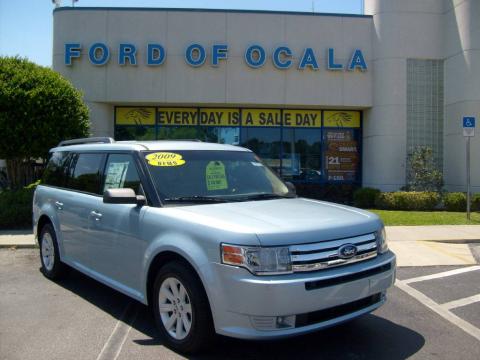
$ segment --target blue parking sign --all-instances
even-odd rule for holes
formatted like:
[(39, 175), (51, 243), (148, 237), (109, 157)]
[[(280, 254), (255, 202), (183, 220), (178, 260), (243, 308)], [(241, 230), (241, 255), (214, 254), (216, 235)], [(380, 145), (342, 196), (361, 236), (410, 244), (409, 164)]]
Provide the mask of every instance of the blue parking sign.
[(475, 128), (475, 117), (463, 117), (463, 128)]

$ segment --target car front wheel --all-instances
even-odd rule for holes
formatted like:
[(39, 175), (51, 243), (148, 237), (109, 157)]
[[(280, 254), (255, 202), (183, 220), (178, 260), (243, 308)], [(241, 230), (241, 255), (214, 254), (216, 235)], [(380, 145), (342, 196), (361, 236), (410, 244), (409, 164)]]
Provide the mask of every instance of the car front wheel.
[(192, 354), (206, 347), (213, 335), (213, 328), (209, 304), (204, 290), (199, 280), (188, 267), (179, 262), (171, 262), (162, 267), (157, 274), (154, 284), (153, 298), (154, 316), (161, 335), (167, 346), (180, 352)]

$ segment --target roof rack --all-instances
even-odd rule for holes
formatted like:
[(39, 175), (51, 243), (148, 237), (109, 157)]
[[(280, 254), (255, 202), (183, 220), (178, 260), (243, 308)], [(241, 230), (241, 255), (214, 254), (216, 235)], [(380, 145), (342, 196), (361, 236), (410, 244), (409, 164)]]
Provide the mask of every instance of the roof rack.
[(185, 141), (198, 142), (202, 142), (202, 140), (198, 139), (163, 139), (159, 141)]
[(58, 145), (58, 147), (72, 145), (98, 143), (113, 143), (116, 141), (112, 138), (108, 137), (91, 137), (87, 138), (82, 138), (67, 140), (61, 141)]
[(129, 143), (136, 143), (155, 142), (179, 142), (183, 141), (190, 142), (203, 142), (202, 140), (198, 139), (163, 139), (159, 140), (121, 140), (116, 142)]

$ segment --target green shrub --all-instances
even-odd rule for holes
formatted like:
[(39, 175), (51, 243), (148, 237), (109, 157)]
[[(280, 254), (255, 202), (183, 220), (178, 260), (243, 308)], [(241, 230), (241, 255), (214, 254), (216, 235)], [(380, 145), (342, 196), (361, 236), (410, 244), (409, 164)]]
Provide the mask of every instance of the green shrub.
[(380, 209), (391, 210), (434, 210), (439, 203), (440, 199), (440, 195), (435, 192), (409, 192), (399, 191), (397, 192), (390, 192), (380, 193), (375, 200), (375, 206)]
[(380, 190), (378, 189), (366, 187), (365, 188), (361, 188), (355, 191), (353, 195), (353, 199), (355, 207), (366, 208), (373, 208), (375, 205), (375, 198), (380, 194)]
[(26, 228), (32, 226), (32, 207), (33, 195), (36, 185), (38, 185), (39, 181), (18, 190), (5, 190), (0, 193), (0, 229), (7, 229)]
[(89, 116), (88, 109), (82, 98), (82, 93), (78, 90), (64, 77), (50, 68), (40, 66), (26, 59), (0, 56), (0, 133), (2, 137), (0, 144), (0, 158), (6, 160), (6, 164), (10, 187), (16, 189), (21, 189), (31, 178), (28, 171), (29, 167), (22, 165), (32, 159), (46, 159), (50, 148), (54, 147), (62, 140), (89, 136)]
[(439, 171), (440, 166), (438, 164), (437, 157), (432, 149), (428, 147), (416, 147), (408, 154), (407, 161), (407, 184), (406, 189), (407, 191), (428, 192), (441, 192), (444, 184), (443, 179), (443, 175), (441, 171)]
[(479, 193), (472, 195), (471, 206), (471, 210), (474, 211), (480, 211), (480, 193)]
[(449, 193), (445, 193), (443, 200), (445, 210), (450, 211), (462, 212), (466, 211), (467, 199), (466, 194), (461, 192), (453, 192)]

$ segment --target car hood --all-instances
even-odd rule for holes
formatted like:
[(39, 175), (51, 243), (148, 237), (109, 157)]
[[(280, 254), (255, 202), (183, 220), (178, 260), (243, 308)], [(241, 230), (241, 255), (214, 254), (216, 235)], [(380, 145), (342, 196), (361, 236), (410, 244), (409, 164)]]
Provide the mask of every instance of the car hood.
[(204, 226), (221, 227), (225, 230), (242, 229), (238, 231), (254, 233), (258, 238), (262, 246), (276, 246), (314, 242), (338, 239), (375, 232), (382, 226), (382, 222), (377, 215), (359, 209), (333, 203), (303, 198), (296, 198), (292, 199), (282, 199), (200, 205), (177, 207), (177, 211), (183, 212), (186, 218), (201, 218)]

